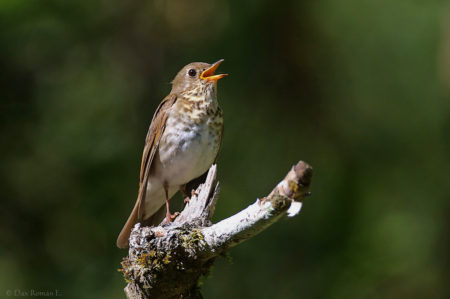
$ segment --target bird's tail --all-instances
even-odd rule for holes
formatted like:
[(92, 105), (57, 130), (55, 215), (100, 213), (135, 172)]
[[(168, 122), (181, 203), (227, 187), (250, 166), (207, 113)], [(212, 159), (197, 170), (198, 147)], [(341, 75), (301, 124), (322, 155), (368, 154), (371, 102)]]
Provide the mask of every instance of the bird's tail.
[(136, 223), (139, 222), (139, 214), (138, 216), (139, 208), (139, 201), (136, 201), (136, 203), (131, 214), (130, 215), (126, 223), (122, 229), (118, 237), (117, 242), (117, 247), (122, 248), (127, 248), (129, 243), (129, 238), (131, 231), (131, 230)]
[(156, 226), (160, 224), (164, 219), (166, 211), (165, 205), (162, 205), (157, 212), (150, 217), (144, 220), (139, 219), (138, 211), (139, 207), (138, 201), (137, 201), (126, 223), (122, 229), (118, 237), (117, 242), (117, 247), (122, 248), (127, 248), (129, 245), (129, 239), (131, 231), (136, 223), (141, 222), (145, 226)]

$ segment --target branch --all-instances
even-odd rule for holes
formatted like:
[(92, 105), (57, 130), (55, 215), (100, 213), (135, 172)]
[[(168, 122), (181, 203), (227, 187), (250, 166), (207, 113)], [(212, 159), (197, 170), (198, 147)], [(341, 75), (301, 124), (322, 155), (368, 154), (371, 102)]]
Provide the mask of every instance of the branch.
[(211, 226), (211, 220), (219, 193), (219, 184), (214, 184), (217, 170), (215, 164), (210, 168), (205, 183), (199, 186), (182, 212), (173, 223), (156, 227), (142, 227), (137, 223), (130, 236), (130, 243), (129, 256), (123, 260), (121, 269), (128, 284), (124, 291), (128, 298), (181, 298), (202, 298), (200, 291), (197, 286), (199, 278), (208, 272), (216, 257), (228, 249), (248, 239), (262, 231), (285, 215), (294, 216), (299, 212), (304, 198), (308, 195), (308, 191), (312, 176), (312, 168), (307, 164), (301, 161), (290, 170), (286, 176), (273, 190), (267, 197), (260, 199), (240, 212)]

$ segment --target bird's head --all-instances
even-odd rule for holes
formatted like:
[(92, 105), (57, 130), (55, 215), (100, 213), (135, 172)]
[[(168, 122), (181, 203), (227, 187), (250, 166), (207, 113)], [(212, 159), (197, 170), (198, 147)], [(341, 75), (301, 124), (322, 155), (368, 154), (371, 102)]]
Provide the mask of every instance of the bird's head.
[(207, 87), (214, 88), (218, 80), (228, 75), (226, 74), (215, 74), (215, 72), (218, 67), (224, 60), (222, 59), (212, 64), (200, 62), (194, 62), (187, 65), (180, 70), (172, 82), (172, 89), (171, 93), (177, 94), (195, 89), (206, 89)]

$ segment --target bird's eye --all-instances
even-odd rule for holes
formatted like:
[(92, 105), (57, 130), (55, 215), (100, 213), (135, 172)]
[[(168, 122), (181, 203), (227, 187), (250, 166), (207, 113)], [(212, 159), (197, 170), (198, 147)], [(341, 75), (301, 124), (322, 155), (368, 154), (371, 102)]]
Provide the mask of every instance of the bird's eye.
[(188, 75), (192, 77), (193, 77), (197, 74), (196, 73), (195, 69), (191, 69), (188, 71)]

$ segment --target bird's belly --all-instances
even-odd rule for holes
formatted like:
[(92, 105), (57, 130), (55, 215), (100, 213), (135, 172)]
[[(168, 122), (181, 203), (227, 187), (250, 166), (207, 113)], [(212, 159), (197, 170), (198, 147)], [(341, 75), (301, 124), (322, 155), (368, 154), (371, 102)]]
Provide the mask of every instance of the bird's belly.
[[(205, 122), (202, 124), (187, 124), (184, 122), (178, 122), (168, 119), (168, 123), (159, 145), (159, 153), (160, 164), (163, 181), (167, 183), (169, 186), (185, 184), (203, 174), (209, 168), (216, 158), (220, 144), (220, 137), (221, 131), (214, 130)], [(174, 129), (168, 130), (169, 126)]]

